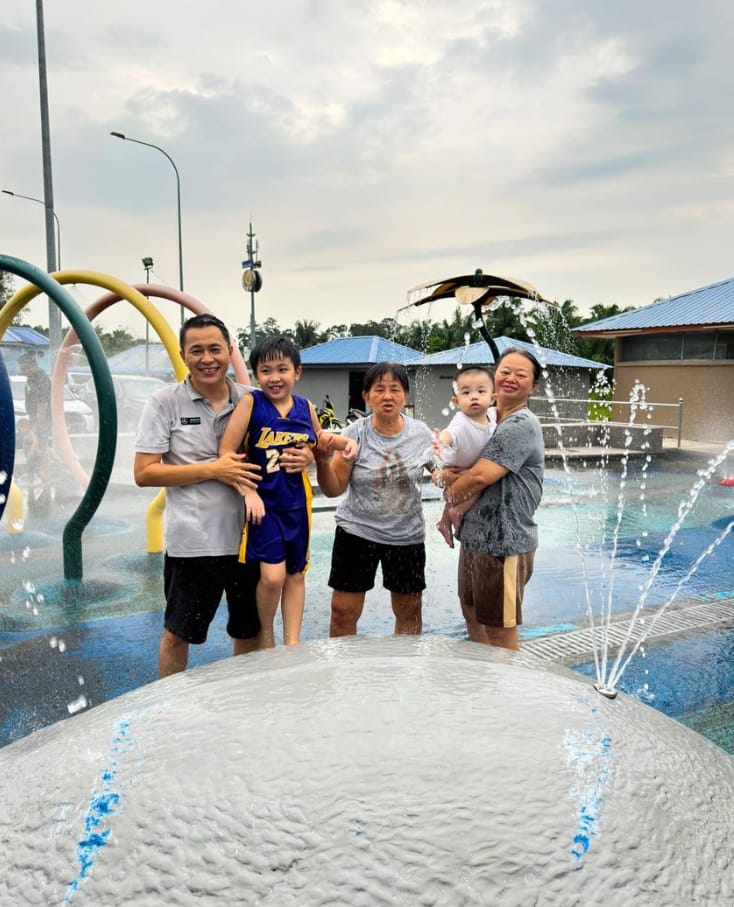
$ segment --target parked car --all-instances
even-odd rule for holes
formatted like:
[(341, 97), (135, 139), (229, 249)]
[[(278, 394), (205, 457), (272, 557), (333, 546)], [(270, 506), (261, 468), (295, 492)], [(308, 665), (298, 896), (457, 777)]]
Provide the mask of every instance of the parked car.
[[(69, 387), (64, 386), (64, 413), (67, 429), (70, 434), (76, 434), (94, 431), (95, 418), (91, 408), (83, 401), (75, 396)], [(27, 417), (25, 401), (26, 376), (10, 376), (10, 380), (13, 399), (16, 427), (19, 420)]]
[(155, 377), (131, 375), (112, 375), (118, 409), (118, 426), (120, 431), (136, 431), (145, 404), (150, 396), (157, 390), (164, 386), (168, 383)]
[[(168, 383), (155, 377), (136, 375), (123, 375), (113, 374), (112, 379), (117, 404), (118, 432), (135, 432), (147, 399), (156, 391)], [(79, 385), (79, 393), (83, 400), (91, 406), (97, 421), (98, 411), (95, 386), (91, 376), (87, 376), (85, 382)]]

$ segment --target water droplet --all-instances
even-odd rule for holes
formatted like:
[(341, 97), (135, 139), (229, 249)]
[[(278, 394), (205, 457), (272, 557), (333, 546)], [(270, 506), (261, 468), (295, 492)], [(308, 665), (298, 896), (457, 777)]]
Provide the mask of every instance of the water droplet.
[(85, 696), (82, 693), (77, 699), (67, 704), (67, 709), (69, 713), (73, 715), (78, 712), (87, 707), (88, 702)]

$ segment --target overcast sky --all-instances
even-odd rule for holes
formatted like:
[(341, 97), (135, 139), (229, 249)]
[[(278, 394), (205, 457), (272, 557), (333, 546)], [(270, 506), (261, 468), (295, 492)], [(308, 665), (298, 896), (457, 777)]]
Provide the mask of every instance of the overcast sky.
[[(144, 281), (143, 255), (155, 259), (154, 281), (178, 285), (175, 173), (162, 153), (110, 137), (111, 129), (163, 147), (177, 163), (181, 179), (185, 288), (235, 327), (249, 324), (249, 298), (240, 287), (249, 218), (260, 241), (263, 288), (256, 298), (258, 321), (274, 315), (284, 327), (306, 317), (326, 325), (391, 317), (414, 285), (476, 269), (524, 279), (555, 300), (573, 299), (582, 312), (597, 303), (635, 306), (731, 277), (734, 210), (733, 93), (734, 4), (729, 0), (502, 0), (490, 1), (273, 0), (258, 4), (232, 0), (129, 0), (114, 4), (69, 0), (45, 4), (55, 207), (61, 223), (61, 266), (103, 271), (131, 282)], [(31, 0), (4, 0), (0, 34), (0, 85), (3, 101), (0, 188), (43, 198), (35, 13)], [(0, 194), (0, 251), (45, 267), (44, 212), (40, 205)], [(136, 325), (118, 306), (106, 323)], [(431, 317), (448, 317), (454, 306), (443, 302)], [(86, 304), (101, 292), (82, 289), (78, 298)]]

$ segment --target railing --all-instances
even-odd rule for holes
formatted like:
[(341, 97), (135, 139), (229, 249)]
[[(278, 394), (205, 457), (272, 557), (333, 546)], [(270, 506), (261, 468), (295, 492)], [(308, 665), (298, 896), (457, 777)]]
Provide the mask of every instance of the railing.
[[(532, 409), (542, 422), (556, 422), (556, 417), (561, 424), (585, 423), (602, 424), (627, 425), (639, 428), (654, 428), (673, 433), (676, 438), (677, 447), (681, 448), (683, 417), (683, 398), (679, 398), (677, 403), (633, 402), (629, 400), (606, 400), (594, 398), (574, 398), (558, 397), (552, 402), (545, 396), (531, 397)], [(658, 421), (654, 422), (649, 417), (661, 410), (670, 411), (673, 417), (669, 424)], [(636, 411), (633, 421), (632, 416), (633, 407)]]

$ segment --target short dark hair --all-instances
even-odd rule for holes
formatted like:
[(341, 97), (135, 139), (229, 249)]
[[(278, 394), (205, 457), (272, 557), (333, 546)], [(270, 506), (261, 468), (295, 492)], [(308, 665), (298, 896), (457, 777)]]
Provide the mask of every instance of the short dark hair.
[(504, 358), (511, 354), (517, 354), (522, 356), (529, 360), (533, 368), (534, 380), (536, 384), (539, 382), (541, 374), (541, 367), (535, 356), (527, 350), (515, 347), (509, 347), (501, 354), (496, 364), (496, 369)]
[(494, 375), (492, 370), (488, 366), (471, 364), (457, 369), (451, 383), (455, 385), (461, 376), (471, 372), (478, 372), (484, 374), (491, 380), (494, 386)]
[(189, 330), (210, 327), (215, 327), (220, 330), (228, 347), (232, 344), (229, 332), (223, 321), (213, 314), (206, 313), (193, 316), (187, 319), (181, 326), (179, 334), (179, 343), (182, 350), (185, 348), (186, 335)]
[(386, 376), (392, 377), (400, 383), (406, 394), (409, 392), (409, 380), (407, 371), (404, 366), (399, 363), (388, 361), (373, 364), (367, 371), (364, 376), (363, 383), (363, 393), (369, 392), (374, 384), (382, 378)]
[(297, 370), (301, 365), (300, 354), (295, 344), (287, 337), (280, 335), (272, 335), (264, 338), (255, 345), (250, 354), (250, 363), (253, 374), (257, 369), (258, 365), (262, 362), (279, 358), (290, 359)]

